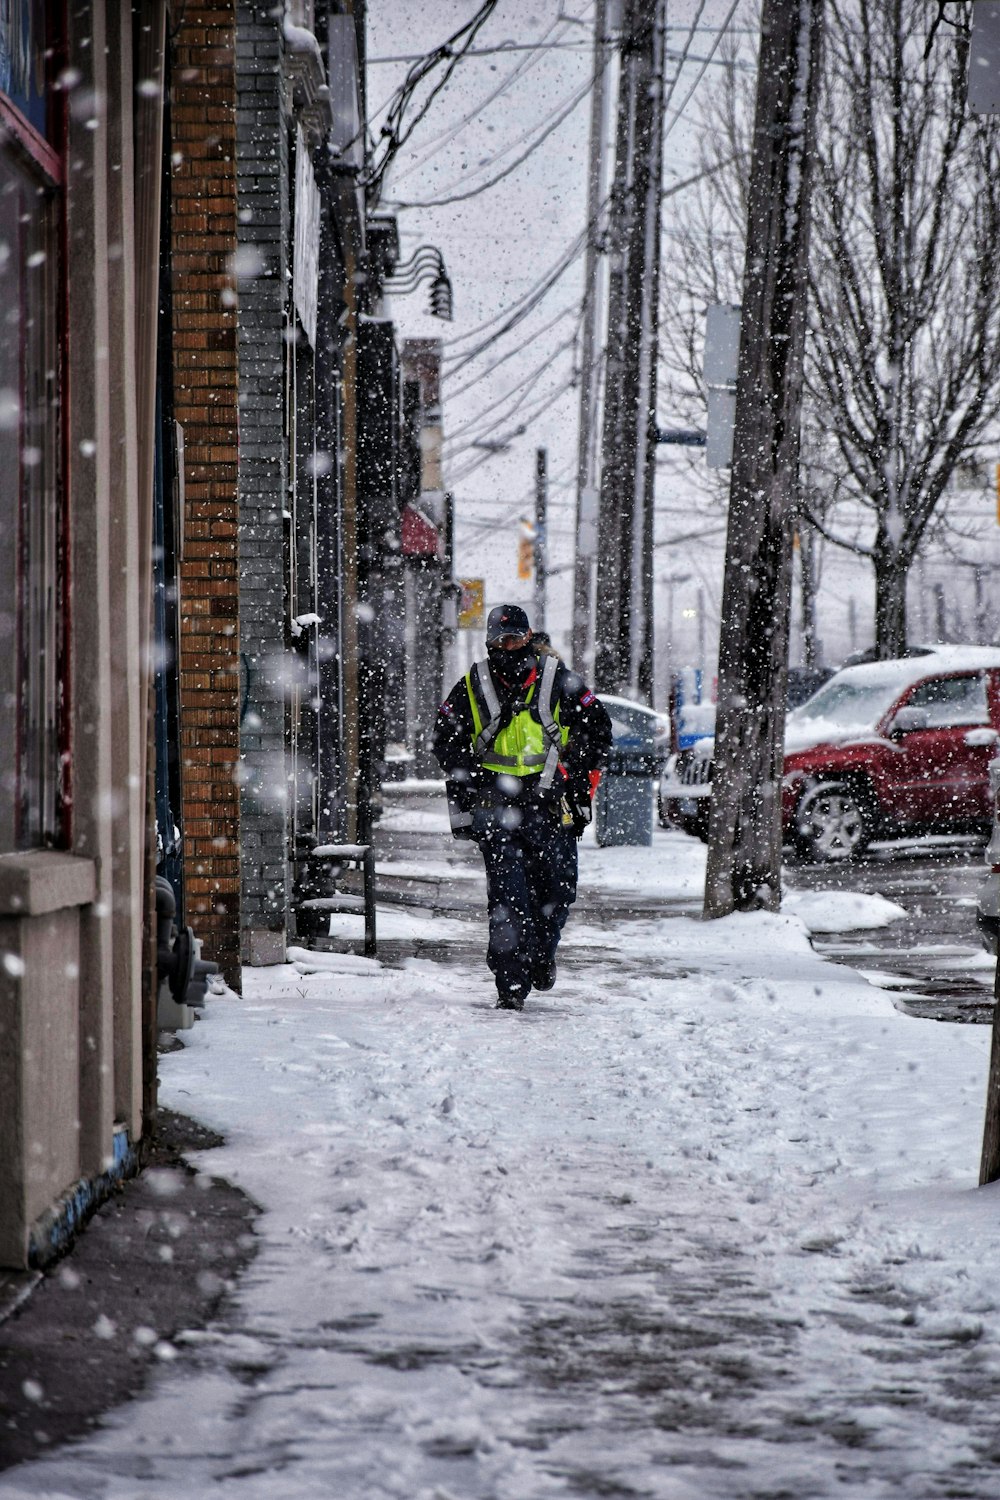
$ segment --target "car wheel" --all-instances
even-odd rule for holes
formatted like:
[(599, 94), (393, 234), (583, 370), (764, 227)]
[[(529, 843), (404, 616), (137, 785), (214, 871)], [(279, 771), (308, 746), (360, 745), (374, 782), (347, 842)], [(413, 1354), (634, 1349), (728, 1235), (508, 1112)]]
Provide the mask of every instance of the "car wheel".
[(859, 856), (870, 842), (871, 830), (867, 804), (863, 794), (850, 784), (833, 782), (819, 784), (806, 791), (801, 798), (796, 811), (795, 825), (797, 842), (803, 853), (817, 862), (843, 862)]

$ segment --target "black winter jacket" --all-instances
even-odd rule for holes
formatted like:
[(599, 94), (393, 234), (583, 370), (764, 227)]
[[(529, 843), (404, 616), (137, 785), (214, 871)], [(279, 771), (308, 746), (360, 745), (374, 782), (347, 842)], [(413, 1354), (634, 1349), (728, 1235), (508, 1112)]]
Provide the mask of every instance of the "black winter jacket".
[[(611, 721), (602, 703), (577, 674), (560, 661), (553, 688), (552, 707), (559, 705), (559, 721), (570, 733), (560, 758), (568, 776), (558, 778), (551, 794), (539, 793), (539, 776), (523, 777), (515, 790), (510, 779), (482, 769), (474, 751), (474, 726), (465, 678), (460, 679), (438, 710), (433, 733), (432, 749), (461, 805), (467, 808), (539, 800), (556, 800), (567, 790), (577, 803), (590, 803), (590, 774), (606, 765), (612, 742)], [(507, 684), (494, 672), (493, 678), (501, 705), (519, 703), (525, 689)]]

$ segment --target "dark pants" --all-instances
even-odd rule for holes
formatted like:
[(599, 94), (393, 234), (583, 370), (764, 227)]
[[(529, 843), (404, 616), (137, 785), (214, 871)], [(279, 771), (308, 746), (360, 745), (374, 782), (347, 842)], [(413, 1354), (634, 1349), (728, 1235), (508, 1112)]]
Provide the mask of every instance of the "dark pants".
[(488, 965), (494, 973), (500, 997), (524, 998), (532, 987), (532, 973), (553, 962), (563, 927), (577, 892), (577, 846), (573, 829), (563, 827), (552, 809), (537, 805), (524, 808), (500, 808), (475, 814), (475, 835), (483, 854), (486, 872), (489, 919)]

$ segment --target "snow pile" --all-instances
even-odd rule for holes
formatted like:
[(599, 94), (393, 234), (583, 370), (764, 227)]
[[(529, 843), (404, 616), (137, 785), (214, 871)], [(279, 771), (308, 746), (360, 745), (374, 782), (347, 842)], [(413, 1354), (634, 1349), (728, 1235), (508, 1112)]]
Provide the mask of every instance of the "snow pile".
[(783, 892), (782, 911), (797, 916), (810, 933), (829, 933), (853, 930), (870, 930), (885, 927), (907, 915), (903, 907), (878, 895), (849, 890), (826, 890), (806, 891), (787, 888)]

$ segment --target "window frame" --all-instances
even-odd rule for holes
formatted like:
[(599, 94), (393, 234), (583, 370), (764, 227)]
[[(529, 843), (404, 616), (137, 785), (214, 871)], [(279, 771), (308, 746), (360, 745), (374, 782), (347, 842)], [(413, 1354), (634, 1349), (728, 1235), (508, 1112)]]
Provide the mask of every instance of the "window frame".
[[(16, 553), (13, 564), (16, 721), (14, 803), (9, 831), (0, 836), (8, 852), (47, 847), (68, 847), (71, 838), (69, 593), (67, 281), (67, 230), (65, 196), (66, 115), (63, 96), (55, 81), (64, 53), (63, 6), (46, 6), (47, 138), (41, 135), (8, 95), (0, 91), (0, 149), (29, 192), (34, 188), (39, 206), (18, 242), (19, 254), (32, 239), (45, 253), (37, 274), (45, 279), (32, 300), (24, 276), (30, 268), (27, 256), (15, 267), (22, 320), (18, 327), (18, 482), (13, 507)], [(41, 436), (40, 483), (34, 491), (24, 482), (23, 450), (36, 447), (36, 433)], [(44, 320), (40, 330), (24, 325), (35, 305)]]
[[(985, 671), (970, 671), (962, 673), (952, 673), (923, 680), (911, 689), (906, 706), (920, 709), (928, 713), (928, 730), (965, 729), (990, 726), (991, 722), (989, 706), (989, 689), (988, 676)], [(975, 684), (981, 689), (982, 699), (981, 716), (974, 718), (950, 717), (946, 720), (936, 718), (935, 709), (953, 713), (959, 709), (961, 700), (952, 700), (946, 694), (935, 702), (932, 690), (952, 683)], [(964, 701), (971, 712), (973, 694), (966, 694)], [(929, 702), (920, 701), (922, 695), (929, 697)]]

